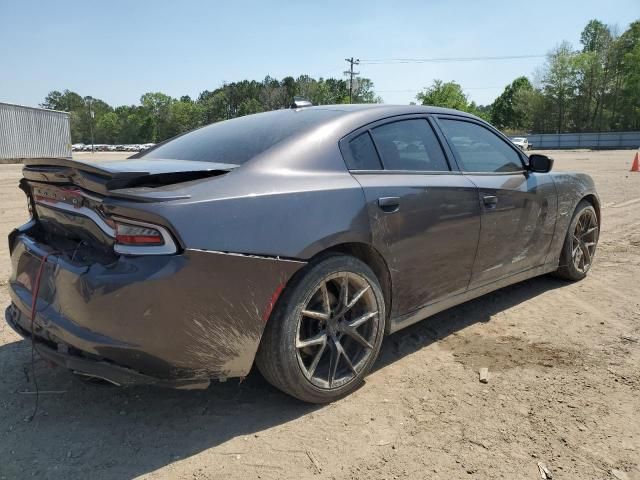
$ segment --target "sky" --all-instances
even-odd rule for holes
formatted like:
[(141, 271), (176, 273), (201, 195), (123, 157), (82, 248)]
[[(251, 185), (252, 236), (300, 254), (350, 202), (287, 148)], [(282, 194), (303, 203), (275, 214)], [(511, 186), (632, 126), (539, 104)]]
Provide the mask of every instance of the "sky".
[(531, 76), (544, 63), (544, 58), (442, 63), (402, 64), (364, 64), (366, 59), (469, 57), (543, 55), (565, 39), (577, 47), (582, 29), (592, 17), (618, 27), (621, 34), (633, 20), (640, 19), (640, 0), (548, 0), (528, 1), (466, 0), (402, 0), (282, 1), (110, 0), (106, 1), (68, 0), (0, 0), (0, 101), (37, 107), (49, 91), (67, 89), (102, 99), (111, 105), (136, 104), (144, 92), (160, 91), (175, 97), (189, 95), (194, 99), (202, 90), (213, 90), (225, 82), (302, 75), (343, 78), (348, 65), (344, 59), (351, 56), (364, 60), (357, 68), (361, 75), (371, 79), (385, 103), (406, 104), (415, 99), (416, 93), (436, 79), (460, 82), (470, 99), (481, 105), (491, 103), (516, 76)]

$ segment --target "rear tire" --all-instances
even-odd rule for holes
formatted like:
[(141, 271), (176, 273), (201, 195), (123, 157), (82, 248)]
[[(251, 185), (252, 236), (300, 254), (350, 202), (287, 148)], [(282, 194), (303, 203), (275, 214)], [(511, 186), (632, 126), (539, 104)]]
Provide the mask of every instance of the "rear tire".
[(289, 284), (278, 301), (265, 330), (256, 358), (257, 367), (268, 382), (284, 392), (306, 402), (325, 403), (344, 397), (359, 387), (378, 356), (384, 334), (386, 316), (384, 298), (378, 280), (372, 270), (360, 260), (346, 255), (330, 255), (310, 264)]
[(599, 236), (599, 228), (598, 219), (595, 210), (591, 204), (583, 199), (577, 206), (569, 226), (565, 239), (560, 258), (559, 267), (555, 274), (558, 277), (570, 281), (577, 281), (583, 279), (588, 273), (592, 265)]

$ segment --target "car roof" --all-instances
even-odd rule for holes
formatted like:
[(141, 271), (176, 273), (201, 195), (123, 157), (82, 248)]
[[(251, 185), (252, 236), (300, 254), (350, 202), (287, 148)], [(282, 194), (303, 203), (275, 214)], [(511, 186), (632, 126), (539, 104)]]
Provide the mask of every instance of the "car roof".
[(305, 110), (331, 110), (342, 111), (346, 113), (355, 112), (371, 111), (373, 113), (383, 116), (387, 114), (390, 116), (400, 114), (409, 114), (413, 113), (420, 114), (445, 114), (458, 115), (476, 118), (474, 115), (454, 109), (425, 105), (408, 105), (386, 104), (336, 104), (332, 105), (327, 105), (308, 107), (304, 107)]
[(342, 136), (367, 124), (390, 117), (415, 114), (443, 114), (452, 115), (470, 118), (481, 121), (483, 120), (471, 114), (453, 109), (432, 106), (416, 105), (367, 104), (337, 104), (335, 105), (327, 105), (281, 110), (275, 112), (282, 112), (281, 115), (287, 115), (287, 110), (291, 114), (299, 115), (312, 114), (319, 111), (333, 111), (339, 113), (334, 117), (328, 118), (322, 123), (327, 124), (331, 124), (337, 128), (336, 131)]

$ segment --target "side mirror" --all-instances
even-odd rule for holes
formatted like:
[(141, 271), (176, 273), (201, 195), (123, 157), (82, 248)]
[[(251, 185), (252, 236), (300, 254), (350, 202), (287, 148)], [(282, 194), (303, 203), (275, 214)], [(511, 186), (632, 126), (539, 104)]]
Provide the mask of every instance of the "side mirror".
[(542, 173), (548, 173), (552, 168), (554, 161), (553, 159), (545, 155), (537, 154), (533, 154), (529, 156), (529, 170), (533, 172)]

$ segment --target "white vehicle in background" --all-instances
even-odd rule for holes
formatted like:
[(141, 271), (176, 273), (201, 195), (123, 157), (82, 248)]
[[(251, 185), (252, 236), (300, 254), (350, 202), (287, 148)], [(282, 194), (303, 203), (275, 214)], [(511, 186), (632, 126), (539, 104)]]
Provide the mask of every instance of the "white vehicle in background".
[(140, 145), (140, 151), (144, 151), (147, 150), (155, 145), (155, 143), (146, 143), (148, 144), (144, 144)]
[(77, 143), (72, 145), (72, 151), (82, 151), (85, 145), (82, 143)]
[(528, 137), (510, 137), (512, 143), (519, 147), (520, 149), (524, 151), (528, 150), (532, 147), (531, 146), (528, 141)]

